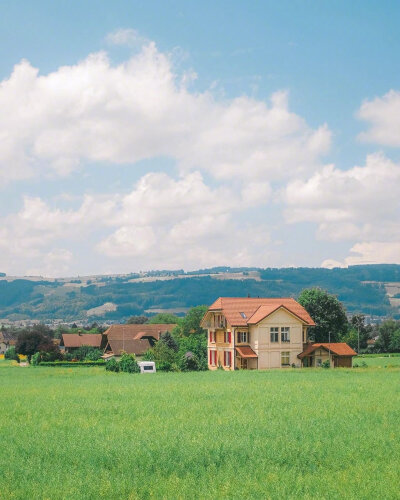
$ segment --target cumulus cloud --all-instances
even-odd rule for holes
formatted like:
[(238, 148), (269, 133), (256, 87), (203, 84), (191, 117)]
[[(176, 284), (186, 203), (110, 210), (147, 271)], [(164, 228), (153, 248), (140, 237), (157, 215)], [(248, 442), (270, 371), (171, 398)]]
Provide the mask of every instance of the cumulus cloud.
[(391, 90), (385, 95), (363, 103), (358, 113), (359, 118), (368, 122), (370, 126), (369, 130), (361, 133), (358, 137), (363, 141), (371, 142), (387, 146), (400, 147), (400, 91)]
[(400, 239), (400, 166), (380, 154), (368, 156), (365, 166), (352, 168), (346, 171), (339, 170), (332, 166), (327, 166), (306, 181), (298, 180), (290, 183), (285, 190), (285, 197), (288, 207), (285, 211), (286, 219), (289, 223), (314, 222), (318, 224), (317, 236), (323, 240), (334, 241), (359, 241), (350, 248), (350, 254), (343, 263), (330, 259), (326, 260), (321, 264), (325, 267), (365, 263), (390, 262), (400, 263), (399, 243)]
[(379, 154), (367, 156), (366, 165), (361, 167), (356, 166), (346, 171), (338, 169), (331, 165), (324, 168), (305, 181), (297, 180), (289, 183), (285, 190), (285, 199), (288, 207), (285, 211), (286, 220), (291, 223), (306, 221), (318, 223), (318, 230), (321, 238), (333, 241), (361, 238), (392, 238), (399, 230), (400, 204), (400, 166)]
[[(150, 173), (142, 177), (128, 193), (97, 196), (85, 196), (80, 206), (74, 209), (64, 209), (54, 208), (40, 198), (25, 198), (21, 210), (0, 220), (0, 249), (16, 262), (22, 261), (29, 264), (26, 269), (37, 274), (53, 273), (58, 263), (61, 271), (77, 266), (72, 257), (62, 261), (58, 247), (71, 245), (75, 242), (92, 241), (91, 252), (95, 252), (107, 259), (122, 260), (134, 269), (162, 265), (166, 267), (183, 266), (190, 268), (223, 263), (255, 265), (256, 261), (268, 255), (269, 231), (266, 224), (253, 225), (239, 218), (254, 206), (254, 199), (243, 195), (241, 191), (232, 187), (209, 187), (198, 171), (174, 178), (164, 173)], [(259, 191), (268, 198), (269, 188), (264, 186)]]
[[(272, 95), (269, 103), (245, 97), (219, 101), (210, 91), (200, 92), (190, 91), (188, 85), (193, 78), (193, 71), (176, 75), (170, 56), (159, 51), (153, 42), (145, 42), (140, 51), (124, 63), (114, 66), (104, 52), (89, 55), (86, 59), (72, 66), (64, 66), (44, 76), (26, 60), (17, 64), (9, 78), (0, 82), (0, 181), (23, 179), (49, 172), (56, 175), (67, 175), (72, 171), (85, 168), (85, 163), (133, 164), (140, 160), (159, 157), (172, 158), (182, 171), (203, 169), (216, 178), (230, 179), (234, 177), (249, 179), (285, 179), (295, 174), (311, 173), (319, 164), (321, 157), (330, 147), (330, 132), (325, 124), (314, 130), (299, 116), (289, 110), (287, 92), (278, 92)], [(124, 43), (138, 37), (134, 30), (120, 30), (108, 36), (112, 43)]]

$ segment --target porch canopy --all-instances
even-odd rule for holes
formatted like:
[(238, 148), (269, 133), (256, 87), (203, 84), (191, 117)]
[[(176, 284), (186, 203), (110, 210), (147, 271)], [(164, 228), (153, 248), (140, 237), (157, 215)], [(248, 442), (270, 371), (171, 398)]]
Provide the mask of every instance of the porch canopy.
[(243, 346), (241, 347), (236, 347), (236, 351), (242, 358), (249, 359), (254, 358), (258, 358), (257, 354), (253, 351), (251, 347), (247, 346)]

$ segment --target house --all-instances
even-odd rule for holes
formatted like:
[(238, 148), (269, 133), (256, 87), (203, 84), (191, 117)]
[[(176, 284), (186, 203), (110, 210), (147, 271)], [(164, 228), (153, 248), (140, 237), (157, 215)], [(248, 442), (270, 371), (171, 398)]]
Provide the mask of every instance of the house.
[(297, 356), (303, 352), (303, 346), (308, 340), (308, 328), (316, 325), (305, 309), (293, 298), (237, 298), (219, 297), (209, 308), (200, 325), (208, 331), (208, 365), (211, 370), (215, 370), (220, 366), (226, 370), (243, 369), (265, 369), (286, 367), (292, 365), (301, 366), (301, 361)]
[(63, 334), (59, 345), (61, 350), (68, 352), (72, 352), (77, 349), (83, 346), (88, 346), (100, 349), (104, 347), (103, 334), (84, 334), (80, 333), (74, 334)]
[(11, 346), (15, 346), (16, 345), (16, 341), (6, 332), (4, 332), (0, 331), (0, 354), (5, 354), (5, 353)]
[(302, 362), (302, 366), (309, 367), (315, 367), (322, 366), (323, 363), (329, 360), (330, 367), (352, 367), (352, 358), (358, 354), (346, 343), (314, 343), (307, 345), (303, 352), (298, 355), (298, 357)]
[(138, 356), (142, 355), (158, 341), (163, 333), (172, 331), (177, 325), (175, 324), (128, 324), (124, 325), (112, 325), (104, 333), (107, 339), (103, 358), (108, 359), (111, 357), (119, 357), (124, 352)]

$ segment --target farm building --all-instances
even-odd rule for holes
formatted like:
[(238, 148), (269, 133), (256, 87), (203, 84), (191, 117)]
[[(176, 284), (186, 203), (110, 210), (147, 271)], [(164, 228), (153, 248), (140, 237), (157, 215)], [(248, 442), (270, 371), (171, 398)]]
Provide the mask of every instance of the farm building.
[(298, 355), (298, 357), (302, 362), (302, 366), (307, 367), (315, 367), (322, 366), (323, 363), (329, 360), (330, 367), (352, 367), (352, 358), (358, 354), (346, 343), (311, 343), (305, 347), (303, 352)]
[(124, 352), (138, 356), (142, 355), (159, 340), (162, 334), (166, 332), (170, 332), (175, 328), (176, 324), (129, 324), (125, 325), (113, 325), (108, 328), (105, 333), (107, 340), (104, 355), (105, 360), (111, 357), (119, 357)]
[(105, 346), (105, 341), (102, 334), (86, 334), (78, 333), (76, 334), (63, 334), (59, 345), (61, 350), (68, 352), (72, 352), (77, 349), (83, 346), (88, 346), (97, 348), (101, 349)]

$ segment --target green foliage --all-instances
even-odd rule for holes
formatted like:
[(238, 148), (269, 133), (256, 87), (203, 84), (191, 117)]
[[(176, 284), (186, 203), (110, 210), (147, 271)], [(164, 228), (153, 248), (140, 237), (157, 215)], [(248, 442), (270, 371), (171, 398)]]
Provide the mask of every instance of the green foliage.
[(20, 359), (14, 346), (12, 346), (6, 351), (4, 357), (8, 360), (15, 360), (19, 362), (20, 362)]
[(78, 361), (74, 362), (64, 361), (54, 361), (50, 362), (42, 361), (39, 366), (42, 367), (84, 367), (103, 366), (106, 364), (104, 360), (91, 361), (87, 360), (89, 361)]
[(101, 358), (103, 352), (99, 349), (91, 346), (83, 345), (77, 349), (72, 353), (73, 357), (73, 359), (76, 359), (81, 361), (86, 360), (90, 360), (95, 361)]
[(41, 362), (41, 356), (40, 352), (37, 352), (32, 356), (31, 360), (31, 364), (34, 366), (38, 366)]
[(119, 364), (116, 360), (115, 358), (112, 358), (107, 361), (106, 362), (106, 370), (108, 371), (115, 372), (119, 372)]
[(336, 297), (319, 288), (313, 288), (309, 289), (304, 289), (299, 296), (298, 301), (307, 311), (316, 324), (316, 326), (310, 329), (310, 339), (316, 342), (338, 342), (341, 338), (347, 334), (348, 327), (348, 323), (344, 307)]
[(140, 369), (135, 356), (136, 355), (132, 354), (123, 353), (119, 362), (119, 370), (123, 372), (132, 373), (140, 373)]
[(149, 319), (148, 317), (144, 316), (131, 316), (126, 322), (126, 324), (143, 324), (148, 323)]
[(160, 338), (160, 342), (165, 344), (167, 347), (173, 351), (177, 352), (179, 350), (179, 346), (173, 335), (169, 332), (167, 331), (162, 334)]
[(397, 336), (396, 333), (400, 328), (400, 322), (392, 320), (387, 320), (380, 324), (378, 328), (378, 334), (379, 336), (374, 345), (374, 349), (379, 352), (390, 352), (392, 345), (392, 339), (394, 339), (393, 347), (396, 347), (396, 340)]
[(321, 365), (322, 368), (329, 369), (330, 367), (330, 362), (329, 360), (325, 360)]
[(169, 313), (159, 313), (149, 319), (148, 323), (151, 324), (179, 324), (181, 320), (181, 318)]
[(182, 321), (181, 326), (181, 334), (186, 337), (193, 334), (202, 335), (206, 335), (206, 330), (200, 327), (200, 323), (208, 309), (208, 306), (204, 305), (200, 305), (190, 309)]

